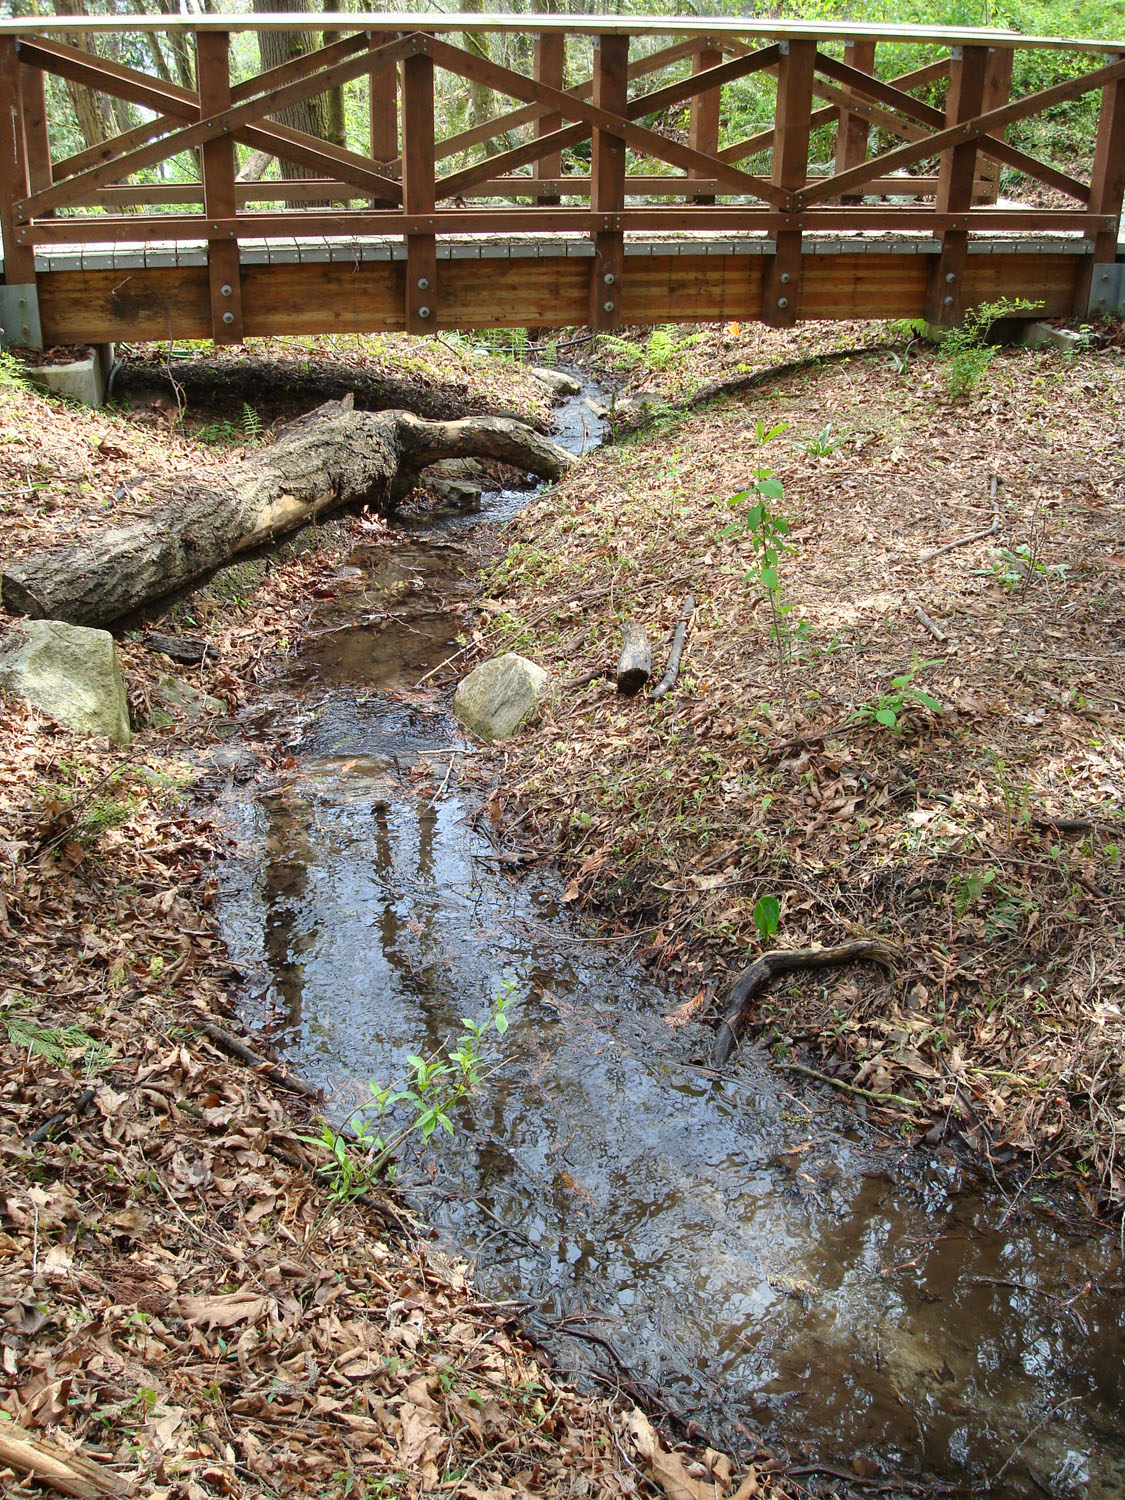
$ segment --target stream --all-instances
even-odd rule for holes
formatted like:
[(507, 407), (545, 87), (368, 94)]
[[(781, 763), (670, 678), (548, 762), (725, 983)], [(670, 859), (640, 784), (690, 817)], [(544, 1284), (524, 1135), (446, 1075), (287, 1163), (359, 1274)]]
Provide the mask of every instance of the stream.
[[(834, 1102), (796, 1087), (744, 1047), (735, 1075), (717, 1082), (702, 1070), (711, 1032), (662, 1019), (675, 1004), (629, 956), (629, 943), (599, 940), (561, 907), (554, 875), (508, 871), (458, 788), (457, 763), (475, 750), (447, 711), (452, 689), (433, 690), (421, 680), (453, 653), (468, 618), (485, 529), (514, 516), (533, 491), (486, 494), (481, 514), (399, 524), (400, 543), (357, 549), (313, 623), (239, 726), (244, 744), (284, 747), (284, 769), (227, 791), (218, 809), (237, 846), (221, 869), (220, 916), (232, 957), (247, 975), (244, 1016), (299, 1073), (324, 1087), (337, 1117), (367, 1096), (367, 1081), (403, 1079), (408, 1053), (432, 1053), (511, 982), (511, 1025), (480, 1095), (459, 1114), (457, 1135), (403, 1163), (400, 1180), (449, 1250), (469, 1261), (482, 1294), (525, 1301), (527, 1324), (565, 1367), (612, 1386), (616, 1356), (714, 1444), (749, 1453), (761, 1439), (792, 1459), (942, 1481), (1003, 1496), (1070, 1495), (1106, 1500), (1125, 1494), (1125, 1372), (1120, 1263), (1111, 1239), (1070, 1226), (1034, 1196), (983, 1182), (950, 1155), (879, 1136)], [(561, 407), (555, 436), (575, 452), (596, 439), (596, 422), (577, 397)]]

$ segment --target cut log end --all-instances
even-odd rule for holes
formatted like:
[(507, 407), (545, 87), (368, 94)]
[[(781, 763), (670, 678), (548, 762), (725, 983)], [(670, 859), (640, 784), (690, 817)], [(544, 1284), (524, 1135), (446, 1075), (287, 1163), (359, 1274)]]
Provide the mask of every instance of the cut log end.
[(633, 696), (643, 688), (649, 679), (652, 669), (652, 648), (644, 628), (636, 623), (630, 622), (623, 627), (623, 644), (617, 667), (616, 682), (618, 694)]

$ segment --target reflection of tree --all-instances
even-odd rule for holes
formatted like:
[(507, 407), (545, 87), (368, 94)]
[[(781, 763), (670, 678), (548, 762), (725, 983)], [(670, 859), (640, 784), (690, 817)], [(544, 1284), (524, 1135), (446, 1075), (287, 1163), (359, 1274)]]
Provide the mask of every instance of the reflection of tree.
[(298, 933), (299, 920), (306, 913), (310, 865), (316, 857), (311, 836), (311, 806), (287, 790), (263, 801), (270, 821), (266, 844), (267, 860), (264, 878), (264, 947), (286, 1029), (299, 1030), (303, 1019), (304, 981), (300, 959), (314, 941), (315, 934), (310, 925), (304, 933)]

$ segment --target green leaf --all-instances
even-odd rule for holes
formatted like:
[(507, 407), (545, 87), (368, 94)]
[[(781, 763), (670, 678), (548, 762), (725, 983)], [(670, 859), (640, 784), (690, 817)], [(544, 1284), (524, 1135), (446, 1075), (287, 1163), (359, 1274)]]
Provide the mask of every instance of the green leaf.
[(766, 478), (759, 483), (758, 490), (763, 499), (772, 500), (782, 499), (784, 492), (783, 482), (775, 478)]
[(930, 709), (935, 712), (939, 713), (943, 712), (943, 707), (941, 703), (926, 693), (917, 689), (913, 689), (913, 696), (916, 701), (925, 707)]
[(779, 587), (779, 577), (776, 569), (768, 566), (761, 569), (761, 581), (764, 587), (770, 592), (776, 592)]
[(495, 1027), (499, 1035), (503, 1036), (506, 1032), (510, 1024), (506, 1015), (502, 1012), (497, 1012), (494, 1021)]
[(777, 930), (780, 918), (780, 906), (778, 900), (771, 896), (762, 896), (756, 901), (752, 914), (752, 918), (764, 942), (768, 941)]
[(877, 722), (887, 727), (894, 727), (897, 722), (897, 716), (894, 710), (887, 708), (881, 708), (875, 712), (874, 717)]

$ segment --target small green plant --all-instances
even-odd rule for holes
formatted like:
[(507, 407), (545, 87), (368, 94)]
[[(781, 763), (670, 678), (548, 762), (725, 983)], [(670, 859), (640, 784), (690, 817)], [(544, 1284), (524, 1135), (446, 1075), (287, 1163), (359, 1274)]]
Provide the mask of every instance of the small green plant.
[(758, 898), (753, 909), (752, 918), (764, 943), (768, 942), (777, 931), (780, 920), (780, 904), (776, 897), (766, 895)]
[(994, 324), (1008, 317), (1040, 310), (1043, 304), (1031, 302), (1021, 298), (1013, 299), (1003, 298), (997, 301), (985, 303), (966, 312), (961, 324), (946, 331), (940, 346), (940, 355), (945, 367), (944, 374), (947, 392), (953, 400), (967, 397), (978, 385), (996, 352), (987, 341)]
[(920, 660), (916, 653), (912, 664), (906, 671), (892, 679), (891, 691), (881, 694), (876, 703), (856, 709), (851, 718), (853, 723), (875, 723), (896, 731), (901, 727), (901, 720), (906, 710), (912, 707), (922, 707), (936, 713), (943, 712), (943, 705), (931, 695), (917, 686), (915, 680), (919, 673), (940, 663), (936, 660)]
[(58, 1067), (68, 1066), (72, 1062), (88, 1077), (103, 1072), (109, 1063), (109, 1053), (105, 1046), (79, 1026), (54, 1027), (42, 1025), (30, 1015), (15, 1008), (19, 1002), (9, 1000), (0, 1010), (0, 1021), (11, 1044), (30, 1056), (37, 1056)]
[(755, 428), (756, 460), (748, 487), (727, 499), (726, 507), (738, 512), (737, 517), (719, 532), (720, 539), (740, 534), (748, 540), (754, 554), (754, 562), (744, 575), (744, 582), (758, 584), (766, 593), (773, 615), (771, 635), (777, 646), (780, 665), (784, 666), (791, 659), (793, 638), (808, 635), (808, 622), (791, 623), (788, 618), (794, 606), (782, 603), (778, 564), (781, 553), (797, 550), (788, 539), (791, 530), (788, 518), (773, 508), (775, 502), (783, 498), (783, 484), (763, 458), (765, 446), (789, 429), (787, 424), (778, 424), (769, 429), (759, 417)]
[[(515, 987), (513, 981), (505, 981), (494, 1001), (490, 1014), (480, 1021), (463, 1016), (456, 1046), (444, 1047), (427, 1059), (413, 1054), (407, 1060), (412, 1075), (400, 1086), (381, 1086), (372, 1080), (369, 1085), (370, 1101), (355, 1108), (337, 1128), (322, 1120), (320, 1135), (301, 1138), (308, 1144), (323, 1148), (330, 1158), (320, 1169), (332, 1200), (343, 1203), (375, 1188), (383, 1177), (393, 1175), (393, 1160), (406, 1142), (415, 1134), (427, 1143), (439, 1129), (452, 1136), (455, 1132), (451, 1111), (480, 1088), (485, 1044), (490, 1031), (503, 1038), (510, 1024), (506, 1011)], [(405, 1113), (406, 1120), (395, 1124), (395, 1112)]]
[(825, 423), (820, 432), (805, 440), (801, 445), (805, 453), (811, 457), (829, 457), (848, 441), (847, 435), (836, 433), (830, 420)]
[(263, 437), (263, 426), (260, 418), (254, 408), (248, 403), (243, 403), (242, 428), (244, 437), (250, 442), (257, 442)]

